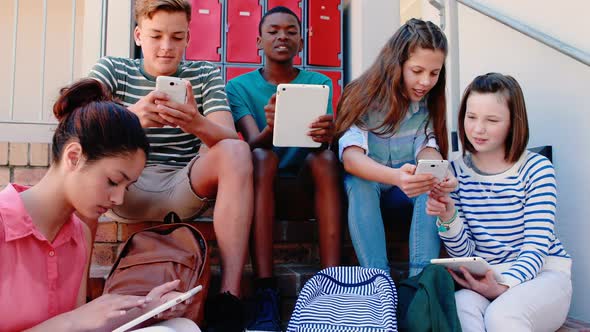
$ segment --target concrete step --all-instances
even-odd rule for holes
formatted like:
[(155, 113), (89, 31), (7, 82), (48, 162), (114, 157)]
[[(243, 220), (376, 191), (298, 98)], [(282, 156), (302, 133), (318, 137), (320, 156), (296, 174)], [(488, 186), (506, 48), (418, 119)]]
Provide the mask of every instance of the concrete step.
[[(320, 267), (316, 265), (288, 264), (282, 264), (275, 267), (274, 271), (281, 298), (281, 317), (283, 324), (287, 325), (299, 294), (306, 281), (319, 271)], [(92, 265), (90, 273), (90, 280), (89, 297), (94, 298), (98, 297), (102, 292), (104, 281), (110, 269), (109, 267)], [(243, 294), (247, 305), (252, 305), (250, 298), (253, 292), (253, 273), (251, 267), (247, 266), (242, 278), (242, 284)], [(569, 317), (565, 324), (556, 332), (590, 332), (590, 323), (586, 323)], [(219, 266), (212, 266), (211, 275), (210, 294), (215, 294), (219, 291), (220, 277), (220, 271)], [(396, 282), (407, 277), (407, 263), (394, 263), (393, 277)]]
[[(274, 273), (281, 298), (281, 318), (283, 322), (288, 322), (295, 305), (298, 296), (305, 283), (316, 273), (321, 269), (319, 265), (299, 264), (288, 263), (275, 266)], [(99, 296), (102, 292), (105, 280), (110, 270), (110, 267), (93, 265), (90, 272), (90, 278), (89, 297), (93, 299)], [(252, 297), (254, 292), (253, 282), (254, 278), (254, 274), (250, 265), (247, 265), (243, 274), (241, 283), (243, 296), (248, 306), (249, 301)], [(211, 266), (211, 281), (209, 290), (209, 294), (216, 294), (219, 292), (221, 277), (220, 267), (217, 265)], [(407, 264), (403, 263), (394, 264), (394, 279), (399, 280), (407, 277)]]

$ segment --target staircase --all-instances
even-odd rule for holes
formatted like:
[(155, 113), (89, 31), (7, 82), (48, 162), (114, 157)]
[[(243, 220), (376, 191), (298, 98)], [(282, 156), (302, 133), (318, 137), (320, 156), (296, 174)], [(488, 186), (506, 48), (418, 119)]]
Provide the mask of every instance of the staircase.
[[(319, 257), (318, 234), (316, 222), (313, 218), (313, 201), (292, 179), (286, 178), (279, 181), (277, 191), (281, 193), (276, 198), (276, 210), (277, 220), (275, 224), (273, 254), (275, 266), (274, 270), (282, 300), (281, 317), (284, 323), (288, 322), (299, 292), (307, 280), (320, 270)], [(123, 224), (104, 218), (99, 223), (95, 241), (90, 274), (88, 297), (93, 299), (101, 295), (105, 279), (116, 258), (119, 247), (134, 232), (156, 225), (158, 223), (145, 222), (134, 224)], [(394, 263), (393, 278), (399, 280), (405, 278), (407, 274), (409, 220), (411, 216), (411, 210), (400, 211), (403, 222), (390, 222), (386, 228), (390, 258)], [(201, 216), (190, 223), (201, 231), (208, 242), (211, 256), (212, 276), (209, 294), (216, 294), (219, 288), (220, 280), (219, 254), (214, 235), (211, 208)], [(343, 224), (342, 265), (357, 265), (358, 263), (349, 235), (347, 226)], [(248, 261), (242, 280), (242, 290), (245, 300), (253, 294), (253, 281), (254, 277), (251, 265)]]

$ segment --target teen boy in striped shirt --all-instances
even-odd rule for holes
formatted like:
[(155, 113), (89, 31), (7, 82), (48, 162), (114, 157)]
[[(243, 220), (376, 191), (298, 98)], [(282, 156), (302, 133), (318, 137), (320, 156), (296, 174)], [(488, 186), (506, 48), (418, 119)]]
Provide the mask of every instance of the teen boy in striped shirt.
[[(240, 295), (240, 280), (246, 258), (253, 204), (252, 163), (248, 143), (238, 140), (218, 67), (206, 62), (181, 61), (190, 37), (189, 24), (191, 17), (191, 6), (187, 0), (136, 0), (135, 13), (138, 24), (134, 32), (135, 43), (142, 48), (143, 59), (108, 57), (100, 59), (89, 75), (102, 82), (120, 99), (127, 108), (138, 116), (150, 142), (150, 156), (141, 177), (126, 193), (125, 204), (112, 211), (116, 218), (130, 221), (161, 220), (172, 210), (183, 219), (190, 219), (202, 213), (215, 199), (214, 226), (222, 262), (221, 294), (212, 298), (205, 308), (208, 325), (217, 331), (241, 331), (243, 323)], [(187, 104), (180, 104), (169, 100), (165, 94), (155, 91), (156, 76), (175, 76), (187, 80)]]

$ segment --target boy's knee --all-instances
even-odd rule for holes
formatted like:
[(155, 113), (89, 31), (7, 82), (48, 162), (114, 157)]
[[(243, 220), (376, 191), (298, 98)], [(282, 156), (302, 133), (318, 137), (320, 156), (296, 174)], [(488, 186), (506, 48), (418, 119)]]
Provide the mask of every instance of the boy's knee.
[(315, 153), (311, 153), (307, 156), (306, 160), (310, 167), (313, 173), (318, 175), (325, 176), (337, 176), (338, 174), (337, 165), (338, 167), (338, 160), (333, 152), (329, 150), (325, 150)]
[(223, 158), (230, 162), (237, 169), (245, 169), (251, 172), (252, 166), (252, 158), (249, 146), (247, 143), (241, 140), (233, 139), (225, 139), (215, 145), (221, 152)]
[(255, 177), (265, 178), (270, 177), (274, 177), (276, 174), (278, 169), (279, 159), (277, 155), (271, 150), (267, 149), (257, 148), (252, 151), (252, 155), (254, 170)]

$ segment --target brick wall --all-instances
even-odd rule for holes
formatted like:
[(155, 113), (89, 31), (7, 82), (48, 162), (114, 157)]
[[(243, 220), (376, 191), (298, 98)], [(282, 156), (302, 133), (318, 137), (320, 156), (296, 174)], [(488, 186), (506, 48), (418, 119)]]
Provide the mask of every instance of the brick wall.
[(50, 145), (46, 143), (16, 143), (0, 142), (0, 189), (5, 187), (9, 183), (17, 183), (23, 185), (34, 185), (43, 177), (47, 170), (50, 162)]

